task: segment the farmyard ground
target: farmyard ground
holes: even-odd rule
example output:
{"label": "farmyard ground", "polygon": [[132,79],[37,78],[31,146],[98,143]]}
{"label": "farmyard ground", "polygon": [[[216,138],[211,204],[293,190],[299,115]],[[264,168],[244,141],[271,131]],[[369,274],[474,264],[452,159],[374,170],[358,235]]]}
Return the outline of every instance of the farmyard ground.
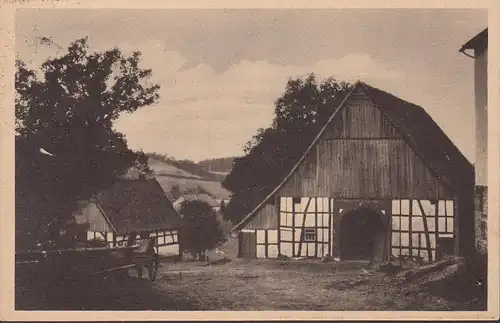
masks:
{"label": "farmyard ground", "polygon": [[133,277],[128,277],[101,279],[90,284],[72,286],[64,291],[54,291],[50,303],[33,299],[33,290],[17,291],[17,303],[21,308],[42,309],[109,310],[244,310],[248,311],[271,310],[338,311],[388,311],[407,310],[416,311],[477,310],[477,305],[451,301],[426,293],[408,293],[408,288],[397,279],[393,280],[381,273],[365,270],[366,262],[343,262],[323,263],[318,260],[249,260],[237,259],[229,262],[210,265],[192,262],[162,263],[155,283]]}

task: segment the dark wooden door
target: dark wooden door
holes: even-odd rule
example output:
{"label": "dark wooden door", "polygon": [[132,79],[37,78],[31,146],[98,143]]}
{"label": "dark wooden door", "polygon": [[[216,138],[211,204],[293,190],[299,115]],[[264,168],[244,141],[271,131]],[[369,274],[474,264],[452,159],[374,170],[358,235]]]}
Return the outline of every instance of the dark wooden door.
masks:
{"label": "dark wooden door", "polygon": [[245,232],[241,231],[239,235],[239,257],[242,258],[257,258],[256,247],[257,249],[256,240],[256,233],[254,232],[245,231]]}

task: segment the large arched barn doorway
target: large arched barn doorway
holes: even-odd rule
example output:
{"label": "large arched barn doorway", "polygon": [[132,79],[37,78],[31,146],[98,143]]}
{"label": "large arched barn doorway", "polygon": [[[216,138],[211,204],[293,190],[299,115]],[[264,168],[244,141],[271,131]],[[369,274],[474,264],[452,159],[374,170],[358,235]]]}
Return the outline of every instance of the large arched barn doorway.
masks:
{"label": "large arched barn doorway", "polygon": [[342,260],[366,260],[383,261],[385,257],[386,251],[388,228],[388,224],[383,214],[369,208],[361,207],[350,211],[343,215],[340,224],[340,255]]}

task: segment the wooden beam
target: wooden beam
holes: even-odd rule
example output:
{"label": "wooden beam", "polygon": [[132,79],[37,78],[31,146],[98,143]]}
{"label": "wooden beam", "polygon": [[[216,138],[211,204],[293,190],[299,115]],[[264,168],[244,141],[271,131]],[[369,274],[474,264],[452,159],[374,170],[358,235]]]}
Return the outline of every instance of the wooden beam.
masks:
{"label": "wooden beam", "polygon": [[292,200],[292,256],[295,257],[295,202],[293,197]]}
{"label": "wooden beam", "polygon": [[319,181],[320,173],[320,166],[319,168],[320,162],[320,155],[319,146],[317,146],[315,147],[316,151],[316,160],[315,167],[316,183],[320,182]]}
{"label": "wooden beam", "polygon": [[128,264],[130,265],[126,265],[109,269],[104,270],[93,273],[93,276],[104,275],[102,274],[107,274],[118,271],[135,267],[137,266],[134,264]]}
{"label": "wooden beam", "polygon": [[411,199],[410,198],[409,203],[408,227],[409,229],[409,256],[412,257],[413,257],[413,233],[412,222],[413,200]]}
{"label": "wooden beam", "polygon": [[266,229],[264,230],[265,234],[265,258],[268,258],[268,230]]}
{"label": "wooden beam", "polygon": [[[315,201],[315,215],[314,213],[315,219],[315,225],[316,235],[315,252],[315,258],[319,257],[318,256],[318,216],[318,199],[316,196]],[[321,197],[321,201],[322,209],[323,211],[323,205],[324,199],[325,198]],[[322,214],[321,216],[323,216]]]}
{"label": "wooden beam", "polygon": [[331,256],[333,256],[332,239],[333,231],[332,227],[333,207],[334,199],[329,197],[328,202],[328,249],[328,254]]}
{"label": "wooden beam", "polygon": [[[279,201],[279,203],[277,203],[278,207],[274,210],[277,210],[277,221],[278,223],[277,228],[278,230],[277,235],[278,251],[278,255],[281,255],[281,197],[277,198]],[[285,206],[286,204],[286,199],[285,201]],[[285,215],[286,217],[286,212]]]}
{"label": "wooden beam", "polygon": [[238,240],[238,258],[242,258],[244,255],[244,253],[242,249],[243,245],[243,234],[241,231],[237,234],[239,235]]}
{"label": "wooden beam", "polygon": [[[435,205],[435,243],[435,251],[436,249],[435,255],[437,255],[437,243],[439,236],[439,231],[438,227],[439,223],[439,206],[438,208],[439,202],[439,198],[438,198]],[[437,260],[436,258],[435,260]],[[437,256],[436,257],[437,259]]]}
{"label": "wooden beam", "polygon": [[432,255],[431,247],[430,242],[430,238],[427,221],[426,215],[420,200],[417,200],[422,216],[424,227],[425,234],[426,238],[426,244],[429,262],[433,262]]}
{"label": "wooden beam", "polygon": [[389,216],[389,221],[388,228],[385,241],[385,249],[386,251],[384,257],[384,261],[389,259],[389,255],[392,255],[392,210],[391,213],[387,216]]}
{"label": "wooden beam", "polygon": [[304,232],[307,213],[310,203],[313,198],[309,198],[304,211],[303,212],[303,216],[301,228],[301,234],[299,242],[298,255],[300,257],[302,249],[302,245],[304,241],[304,236],[305,236]]}

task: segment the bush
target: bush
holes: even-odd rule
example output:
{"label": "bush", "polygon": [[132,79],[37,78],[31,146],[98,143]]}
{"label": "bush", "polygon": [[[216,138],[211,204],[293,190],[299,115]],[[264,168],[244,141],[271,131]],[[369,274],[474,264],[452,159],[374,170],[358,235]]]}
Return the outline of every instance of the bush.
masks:
{"label": "bush", "polygon": [[210,205],[204,202],[197,200],[182,202],[180,213],[184,216],[184,225],[181,234],[181,242],[183,250],[186,250],[192,253],[195,257],[204,258],[204,254],[206,250],[212,250],[227,240],[217,218],[217,215]]}

